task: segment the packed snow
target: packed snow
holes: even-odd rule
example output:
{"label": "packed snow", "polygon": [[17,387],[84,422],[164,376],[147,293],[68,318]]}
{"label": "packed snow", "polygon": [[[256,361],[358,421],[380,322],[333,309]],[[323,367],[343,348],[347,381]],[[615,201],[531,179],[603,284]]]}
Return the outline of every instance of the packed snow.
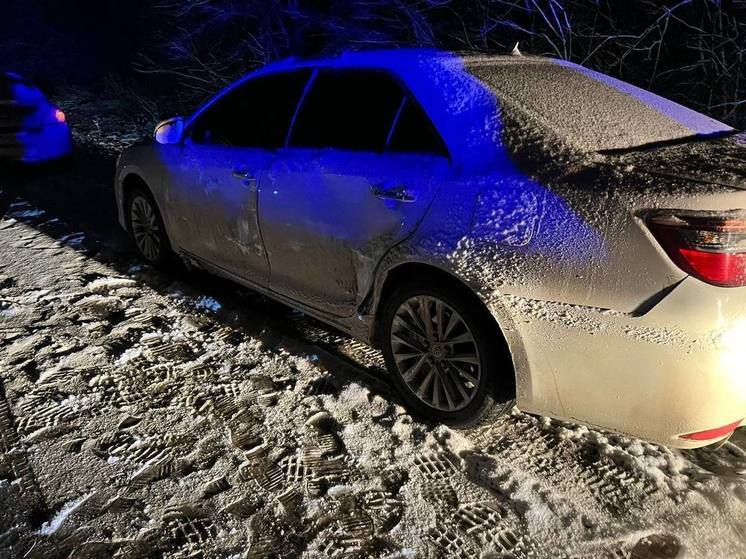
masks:
{"label": "packed snow", "polygon": [[175,279],[125,258],[57,243],[54,251],[35,249],[55,242],[55,232],[36,229],[34,220],[0,221],[0,298],[2,314],[0,426],[3,438],[0,493],[4,531],[0,544],[4,556],[36,556],[98,553],[125,557],[158,556],[260,557],[265,556],[472,557],[476,556],[571,557],[666,557],[664,550],[679,550],[682,557],[738,557],[745,552],[742,528],[746,513],[746,460],[741,432],[721,450],[681,451],[517,412],[465,432],[425,423],[410,415],[389,390],[375,354],[296,313],[230,287],[214,289],[212,279]]}
{"label": "packed snow", "polygon": [[[82,160],[65,171],[18,180],[0,174],[0,557],[382,557],[651,558],[662,557],[746,557],[746,430],[742,429],[722,448],[683,451],[514,411],[476,428],[462,431],[427,423],[411,415],[389,388],[379,353],[301,314],[227,282],[181,270],[158,271],[138,261],[116,222],[111,189],[112,153],[136,136],[137,122],[127,122],[127,135],[111,132],[106,121],[121,111],[109,105],[92,130],[75,131],[77,137],[104,144],[104,153],[84,148]],[[536,308],[515,297],[509,301],[525,320],[568,320],[566,307]],[[518,247],[535,231],[530,214],[517,227],[498,230],[502,241]],[[81,116],[100,114],[90,95],[77,95]],[[504,223],[510,211],[498,208],[493,220]],[[63,107],[75,123],[75,103]],[[86,204],[69,205],[70,191]]]}

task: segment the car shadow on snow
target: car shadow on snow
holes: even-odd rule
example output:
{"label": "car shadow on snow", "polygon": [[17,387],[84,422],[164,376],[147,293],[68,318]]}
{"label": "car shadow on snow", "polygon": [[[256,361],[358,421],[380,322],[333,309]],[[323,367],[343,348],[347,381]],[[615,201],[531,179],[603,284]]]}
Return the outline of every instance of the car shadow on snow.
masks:
{"label": "car shadow on snow", "polygon": [[346,335],[306,315],[230,281],[198,271],[189,271],[177,261],[162,269],[156,269],[140,261],[129,236],[119,225],[113,187],[116,156],[93,147],[78,146],[73,156],[62,162],[39,166],[0,165],[0,217],[16,219],[80,253],[144,284],[160,294],[193,303],[196,312],[208,309],[217,320],[243,334],[260,340],[265,347],[280,347],[292,353],[305,356],[317,361],[331,373],[350,381],[358,381],[395,402],[400,403],[388,384],[380,354]]}

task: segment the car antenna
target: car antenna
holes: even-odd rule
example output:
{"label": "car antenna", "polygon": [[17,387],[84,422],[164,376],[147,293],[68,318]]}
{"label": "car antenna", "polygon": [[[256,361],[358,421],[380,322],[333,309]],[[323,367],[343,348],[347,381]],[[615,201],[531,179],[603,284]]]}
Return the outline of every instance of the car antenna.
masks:
{"label": "car antenna", "polygon": [[511,54],[511,56],[523,56],[523,53],[520,51],[519,46],[519,42],[516,42],[516,43],[513,48]]}

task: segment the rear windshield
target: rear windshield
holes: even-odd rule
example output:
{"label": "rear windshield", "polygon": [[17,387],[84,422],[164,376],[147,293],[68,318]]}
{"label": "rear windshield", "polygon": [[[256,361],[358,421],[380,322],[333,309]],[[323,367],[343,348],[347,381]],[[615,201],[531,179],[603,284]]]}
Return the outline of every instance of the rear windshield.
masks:
{"label": "rear windshield", "polygon": [[32,84],[28,80],[16,74],[10,73],[0,73],[0,83],[7,84],[22,84],[28,86]]}
{"label": "rear windshield", "polygon": [[468,70],[490,88],[508,106],[512,105],[529,115],[569,143],[585,151],[599,152],[631,149],[636,147],[664,142],[721,135],[733,132],[731,127],[666,99],[621,81],[576,65],[559,61],[494,62],[484,60],[467,64]]}

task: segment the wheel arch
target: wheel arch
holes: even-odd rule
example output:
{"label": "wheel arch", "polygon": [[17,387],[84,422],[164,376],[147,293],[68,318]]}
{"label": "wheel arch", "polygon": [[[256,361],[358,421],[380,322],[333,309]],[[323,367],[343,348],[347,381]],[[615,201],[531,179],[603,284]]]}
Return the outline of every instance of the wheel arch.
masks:
{"label": "wheel arch", "polygon": [[[126,215],[128,202],[132,194],[136,189],[140,188],[149,193],[162,216],[164,216],[152,190],[144,178],[138,173],[131,171],[125,175],[121,182],[122,188],[122,206],[124,215]],[[129,220],[125,218],[125,228],[131,232],[130,229]]]}
{"label": "wheel arch", "polygon": [[500,353],[513,370],[512,384],[509,388],[513,396],[518,396],[525,391],[524,385],[530,377],[526,374],[528,365],[523,344],[508,315],[500,310],[496,313],[493,305],[489,305],[476,289],[451,272],[431,264],[419,262],[405,262],[390,268],[381,279],[375,293],[371,307],[373,318],[371,329],[371,340],[376,347],[381,347],[380,333],[382,329],[380,324],[381,312],[387,299],[398,285],[411,282],[421,282],[434,285],[447,286],[465,297],[484,312],[484,317],[496,338],[501,345]]}
{"label": "wheel arch", "polygon": [[150,195],[159,213],[164,226],[170,243],[174,246],[174,240],[171,229],[171,224],[168,216],[163,207],[162,201],[155,191],[141,173],[133,170],[129,170],[121,181],[121,201],[122,215],[124,219],[123,225],[127,231],[131,232],[126,214],[128,200],[134,190],[140,188]]}

